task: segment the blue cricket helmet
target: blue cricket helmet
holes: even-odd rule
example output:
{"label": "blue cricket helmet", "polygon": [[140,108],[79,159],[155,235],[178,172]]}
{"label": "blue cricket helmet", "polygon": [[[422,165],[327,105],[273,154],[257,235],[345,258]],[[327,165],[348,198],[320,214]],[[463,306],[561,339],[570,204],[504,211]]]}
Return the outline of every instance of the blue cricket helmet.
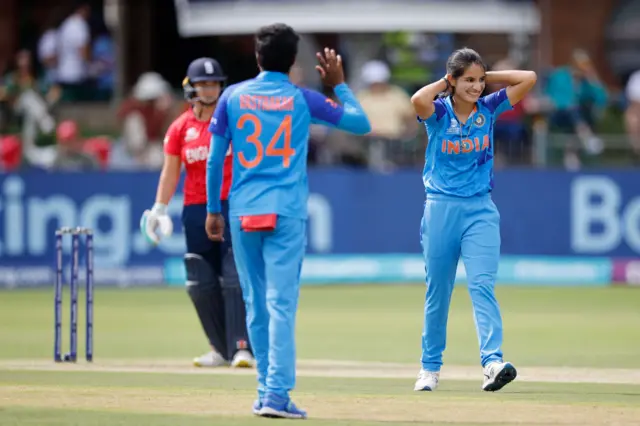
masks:
{"label": "blue cricket helmet", "polygon": [[182,83],[185,94],[185,98],[189,100],[197,100],[194,86],[192,84],[205,81],[213,81],[222,83],[228,79],[219,63],[219,62],[212,58],[206,57],[201,57],[191,62],[188,67],[187,74]]}

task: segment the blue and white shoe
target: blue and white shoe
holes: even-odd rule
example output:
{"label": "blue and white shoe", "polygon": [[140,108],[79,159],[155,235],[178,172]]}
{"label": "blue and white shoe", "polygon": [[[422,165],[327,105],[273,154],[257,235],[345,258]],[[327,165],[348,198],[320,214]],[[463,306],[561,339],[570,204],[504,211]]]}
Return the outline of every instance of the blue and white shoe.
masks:
{"label": "blue and white shoe", "polygon": [[256,399],[253,404],[252,410],[254,415],[258,416],[260,415],[260,411],[263,407],[263,405],[260,399]]}
{"label": "blue and white shoe", "polygon": [[299,419],[306,419],[307,415],[306,411],[297,408],[295,404],[288,398],[284,398],[273,395],[267,395],[264,400],[262,407],[259,412],[259,416],[263,417],[272,418]]}
{"label": "blue and white shoe", "polygon": [[421,369],[418,375],[418,377],[415,383],[414,388],[415,391],[434,391],[438,388],[440,372],[438,371],[429,371]]}
{"label": "blue and white shoe", "polygon": [[485,391],[489,391],[491,392],[498,391],[517,377],[517,370],[511,363],[507,362],[494,361],[488,364],[484,367],[484,380],[482,388]]}

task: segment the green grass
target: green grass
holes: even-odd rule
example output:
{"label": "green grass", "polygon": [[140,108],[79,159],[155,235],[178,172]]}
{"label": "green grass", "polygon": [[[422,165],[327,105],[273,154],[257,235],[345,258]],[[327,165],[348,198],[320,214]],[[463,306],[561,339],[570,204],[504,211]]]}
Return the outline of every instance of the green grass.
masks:
{"label": "green grass", "polygon": [[216,418],[181,415],[121,413],[95,410],[88,411],[55,409],[29,409],[12,407],[10,408],[0,409],[0,422],[5,426],[41,425],[56,426],[116,426],[141,425],[168,426],[184,425],[197,426],[224,425],[234,426],[245,424],[243,419],[235,419],[227,417],[220,417]]}
{"label": "green grass", "polygon": [[[0,409],[0,420],[3,426],[43,425],[50,426],[137,426],[142,425],[165,426],[209,426],[213,425],[236,426],[261,425],[291,425],[291,420],[277,420],[251,419],[228,416],[213,417],[209,416],[124,413],[117,413],[96,410],[86,411],[51,409],[34,409],[11,408],[7,409]],[[325,426],[415,426],[419,424],[435,424],[429,421],[413,422],[400,422],[347,420],[343,421],[331,419],[323,420],[313,419],[304,421],[304,425]],[[486,423],[468,423],[446,422],[447,426],[475,426],[486,425]],[[527,424],[519,423],[519,426],[527,426]],[[492,424],[507,424],[500,422],[496,422]]]}
{"label": "green grass", "polygon": [[[257,424],[290,424],[289,420],[267,422],[250,415],[250,407],[256,393],[254,375],[195,374],[187,369],[191,358],[207,350],[206,342],[188,297],[183,288],[129,289],[97,289],[95,296],[95,366],[51,364],[53,348],[53,295],[51,290],[17,290],[0,292],[0,425],[121,425],[125,426],[204,425],[246,426]],[[294,394],[296,401],[311,413],[307,425],[370,426],[433,424],[462,425],[522,425],[561,424],[565,425],[636,424],[640,416],[640,385],[542,383],[518,380],[497,394],[480,392],[480,374],[477,381],[443,380],[437,393],[413,393],[411,379],[375,379],[373,370],[368,378],[299,377]],[[640,368],[640,290],[631,288],[498,287],[497,292],[504,320],[504,353],[527,376],[528,366]],[[297,326],[298,357],[302,359],[323,359],[411,363],[419,366],[424,286],[390,286],[303,287]],[[452,301],[445,364],[478,366],[478,346],[469,297],[464,287],[457,287]],[[175,367],[159,373],[79,371],[111,365],[124,359],[136,359],[145,363],[152,359],[176,359]],[[1,360],[41,359],[34,370],[20,370]],[[84,348],[84,302],[81,298],[79,330],[81,355]],[[69,312],[65,304],[63,325],[66,350]]]}
{"label": "green grass", "polygon": [[[640,368],[640,290],[631,288],[578,288],[498,287],[497,292],[504,320],[504,355],[515,363],[532,366],[620,367]],[[417,363],[420,355],[424,286],[400,286],[303,287],[297,324],[298,357],[303,358]],[[95,360],[111,358],[191,358],[207,350],[206,342],[186,292],[180,288],[144,289],[99,289],[95,293]],[[51,358],[53,349],[53,295],[51,290],[17,290],[0,292],[0,359],[33,358]],[[470,301],[465,287],[457,287],[452,301],[445,364],[478,365],[478,346]],[[79,330],[81,351],[84,343],[83,301],[81,297]],[[64,306],[63,328],[64,345],[68,344],[68,307]]]}
{"label": "green grass", "polygon": [[[255,378],[251,376],[144,373],[29,371],[3,371],[0,381],[2,385],[61,387],[66,389],[73,395],[83,388],[103,388],[107,391],[118,389],[140,390],[151,389],[170,393],[210,391],[216,393],[225,393],[230,390],[253,399]],[[560,404],[585,403],[596,403],[617,406],[632,406],[640,401],[640,385],[600,384],[582,383],[578,384],[521,382],[516,381],[499,394],[498,399],[505,401],[518,401],[537,400]],[[411,382],[404,379],[299,377],[297,383],[295,395],[360,396],[410,396],[416,394],[412,391]],[[479,391],[479,382],[443,380],[438,392],[432,394],[431,398],[445,398],[460,397],[483,401],[487,399],[487,394]]]}
{"label": "green grass", "polygon": [[[439,423],[473,425],[490,421],[494,424],[602,424],[610,422],[628,424],[640,414],[640,386],[516,382],[502,392],[494,394],[479,392],[477,382],[445,381],[437,393],[414,393],[405,380],[385,379],[334,379],[301,377],[294,395],[301,405],[309,408],[311,418],[306,425],[406,425],[420,423]],[[167,425],[171,424],[190,425],[212,424],[243,425],[259,424],[265,420],[252,418],[248,410],[254,396],[254,379],[249,376],[223,376],[171,374],[44,372],[4,372],[0,377],[0,424],[77,425]],[[490,418],[487,413],[505,411],[497,418]]]}

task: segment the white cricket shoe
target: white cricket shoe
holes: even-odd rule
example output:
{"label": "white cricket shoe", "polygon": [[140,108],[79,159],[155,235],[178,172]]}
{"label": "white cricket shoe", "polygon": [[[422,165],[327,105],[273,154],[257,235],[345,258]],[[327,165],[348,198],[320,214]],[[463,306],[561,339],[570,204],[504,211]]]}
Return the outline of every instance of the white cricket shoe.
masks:
{"label": "white cricket shoe", "polygon": [[440,372],[426,371],[428,370],[421,369],[414,387],[414,391],[435,391],[438,386],[439,380]]}
{"label": "white cricket shoe", "polygon": [[219,353],[214,351],[211,351],[199,357],[194,358],[193,362],[195,366],[200,367],[220,367],[228,365],[228,363]]}
{"label": "white cricket shoe", "polygon": [[239,350],[234,356],[231,362],[231,367],[238,368],[253,368],[255,363],[255,359],[249,351],[245,350]]}
{"label": "white cricket shoe", "polygon": [[485,391],[491,391],[489,392],[497,391],[501,389],[516,378],[517,374],[516,368],[510,363],[506,362],[491,362],[484,367],[484,382],[482,388]]}

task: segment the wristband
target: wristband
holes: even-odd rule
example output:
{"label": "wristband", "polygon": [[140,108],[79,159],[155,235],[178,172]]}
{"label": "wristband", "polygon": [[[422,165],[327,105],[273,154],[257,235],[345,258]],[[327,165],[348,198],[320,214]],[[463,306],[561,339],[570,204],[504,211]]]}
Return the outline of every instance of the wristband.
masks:
{"label": "wristband", "polygon": [[167,205],[160,203],[156,202],[152,208],[152,211],[160,215],[165,215],[167,210]]}

